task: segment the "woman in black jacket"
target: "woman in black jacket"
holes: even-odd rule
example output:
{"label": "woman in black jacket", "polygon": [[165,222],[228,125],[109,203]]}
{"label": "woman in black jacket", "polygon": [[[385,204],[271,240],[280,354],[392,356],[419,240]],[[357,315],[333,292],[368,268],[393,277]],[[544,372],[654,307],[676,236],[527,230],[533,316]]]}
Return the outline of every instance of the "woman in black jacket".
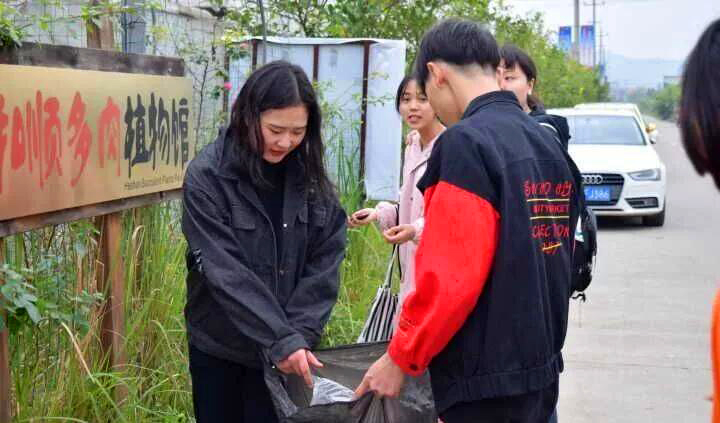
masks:
{"label": "woman in black jacket", "polygon": [[549,130],[553,135],[563,146],[567,151],[570,135],[567,120],[563,117],[555,115],[547,114],[541,101],[533,93],[537,79],[537,69],[533,60],[528,54],[513,44],[505,44],[501,49],[501,65],[503,72],[501,86],[503,90],[511,91],[517,96],[518,100],[524,111]]}
{"label": "woman in black jacket", "polygon": [[301,68],[286,62],[273,62],[255,71],[244,84],[233,106],[230,125],[214,142],[204,148],[190,164],[185,177],[182,228],[188,243],[187,303],[185,313],[190,349],[190,365],[195,413],[198,422],[272,422],[277,420],[269,393],[264,382],[262,367],[268,361],[283,372],[303,377],[308,385],[312,385],[311,366],[322,366],[310,351],[317,344],[337,298],[339,282],[339,268],[344,255],[346,237],[345,216],[324,167],[320,109],[312,85]]}

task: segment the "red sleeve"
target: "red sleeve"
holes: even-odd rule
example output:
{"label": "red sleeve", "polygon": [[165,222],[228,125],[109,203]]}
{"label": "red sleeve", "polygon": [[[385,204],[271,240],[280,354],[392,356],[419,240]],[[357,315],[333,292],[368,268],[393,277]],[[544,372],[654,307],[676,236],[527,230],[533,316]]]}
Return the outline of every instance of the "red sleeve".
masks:
{"label": "red sleeve", "polygon": [[406,373],[415,376],[422,374],[434,356],[442,350],[462,326],[475,306],[490,272],[498,242],[499,224],[500,215],[488,201],[477,195],[443,181],[425,191],[426,219],[423,237],[416,255],[416,290],[406,300],[400,315],[397,328],[389,347],[389,355]]}

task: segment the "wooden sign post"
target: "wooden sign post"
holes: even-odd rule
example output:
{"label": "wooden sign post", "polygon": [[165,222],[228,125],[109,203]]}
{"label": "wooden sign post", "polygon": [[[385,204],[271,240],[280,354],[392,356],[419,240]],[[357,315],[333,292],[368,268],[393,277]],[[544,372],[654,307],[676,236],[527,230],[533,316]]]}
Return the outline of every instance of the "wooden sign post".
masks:
{"label": "wooden sign post", "polygon": [[[9,364],[8,332],[7,328],[0,332],[0,423],[9,423],[12,417],[11,408],[11,403],[10,399],[12,382]],[[4,239],[0,236],[0,267],[5,264],[4,250],[5,248]],[[2,319],[7,323],[5,312],[0,311]],[[0,274],[0,287],[4,282],[2,274]]]}
{"label": "wooden sign post", "polygon": [[[124,319],[125,269],[121,249],[123,211],[182,197],[181,189],[184,172],[196,149],[191,113],[192,82],[184,77],[185,65],[181,59],[131,54],[108,51],[26,43],[21,48],[0,51],[0,160],[0,238],[47,226],[95,217],[99,233],[99,268],[97,285],[106,296],[101,309],[101,343],[106,354],[110,371],[122,370],[126,364]],[[0,423],[9,423],[11,402],[7,333],[0,333]],[[115,398],[119,403],[127,396],[126,386],[115,389]]]}
{"label": "wooden sign post", "polygon": [[[108,363],[111,371],[121,371],[127,363],[124,349],[125,339],[124,312],[125,281],[124,274],[124,264],[121,253],[122,223],[122,212],[116,212],[100,217],[100,255],[101,269],[99,273],[98,288],[106,295],[101,311],[101,341],[102,347],[108,359]],[[119,385],[114,394],[116,401],[121,402],[127,397],[127,386]]]}

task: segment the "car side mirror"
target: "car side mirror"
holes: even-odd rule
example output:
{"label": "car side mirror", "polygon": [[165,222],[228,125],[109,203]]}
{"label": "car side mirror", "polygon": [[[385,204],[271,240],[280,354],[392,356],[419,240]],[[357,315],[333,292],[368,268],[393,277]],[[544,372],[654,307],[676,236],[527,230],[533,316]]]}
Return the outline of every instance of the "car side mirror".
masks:
{"label": "car side mirror", "polygon": [[652,144],[656,144],[658,140],[658,133],[657,126],[653,123],[648,123],[645,129],[648,135],[649,135],[649,139]]}

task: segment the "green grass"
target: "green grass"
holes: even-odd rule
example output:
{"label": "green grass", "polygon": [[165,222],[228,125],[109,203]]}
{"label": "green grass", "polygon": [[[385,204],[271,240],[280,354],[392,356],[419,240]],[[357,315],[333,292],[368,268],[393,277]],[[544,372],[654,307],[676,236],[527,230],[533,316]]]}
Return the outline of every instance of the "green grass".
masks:
{"label": "green grass", "polygon": [[[10,342],[15,422],[181,422],[192,421],[192,401],[189,381],[186,334],[182,312],[185,301],[185,242],[178,224],[178,204],[166,204],[126,213],[122,250],[126,265],[126,339],[127,369],[113,372],[107,371],[95,330],[98,324],[95,306],[86,315],[89,331],[79,318],[76,323],[45,319],[38,325],[25,324],[11,334]],[[78,308],[69,294],[81,287],[90,287],[96,246],[89,235],[93,228],[86,225],[61,225],[53,234],[50,229],[24,236],[24,248],[14,241],[8,258],[11,263],[17,260],[36,267],[47,256],[57,258],[45,272],[37,273],[32,281],[38,298],[56,298],[63,309]],[[340,298],[334,310],[322,342],[323,347],[353,343],[361,330],[367,310],[382,277],[390,250],[375,227],[349,230],[347,255],[342,267]],[[128,391],[127,399],[121,403],[115,402],[113,393],[120,386]]]}
{"label": "green grass", "polygon": [[[32,322],[28,313],[16,313],[11,323],[10,346],[15,422],[154,422],[169,423],[193,421],[186,337],[183,313],[185,301],[185,241],[179,226],[180,209],[178,201],[125,212],[122,247],[125,266],[125,351],[128,364],[126,368],[108,370],[106,357],[102,356],[98,335],[98,312],[94,275],[97,270],[97,230],[88,220],[30,232],[4,241],[8,247],[7,261],[12,269],[25,277],[29,298],[37,298],[37,307],[43,318],[39,323]],[[326,347],[354,343],[362,329],[367,311],[383,276],[391,250],[384,242],[376,227],[348,230],[346,258],[342,265],[340,294],[320,345]],[[359,146],[346,143],[344,137],[353,131],[359,132],[359,123],[348,121],[337,106],[323,103],[326,129],[329,135],[330,165],[343,208],[350,213],[364,205],[364,191],[358,176]],[[117,403],[115,393],[121,389],[127,392],[126,400]]]}
{"label": "green grass", "polygon": [[[38,326],[25,325],[13,333],[10,338],[16,421],[157,422],[181,422],[190,420],[192,407],[187,366],[187,350],[182,310],[185,302],[184,269],[184,241],[177,225],[177,205],[163,205],[145,209],[126,214],[122,256],[126,259],[126,350],[128,367],[120,371],[109,372],[101,355],[96,329],[98,324],[97,311],[93,309],[87,317],[91,330],[84,330],[46,319]],[[48,298],[58,291],[74,291],[77,285],[89,285],[89,280],[78,280],[78,276],[89,278],[89,272],[78,272],[79,267],[93,261],[80,259],[79,266],[60,267],[47,273],[48,279],[33,281],[39,298]],[[72,225],[63,225],[62,235],[52,242],[63,244],[74,234]],[[121,386],[128,391],[127,400],[121,403],[114,401],[114,389]],[[77,258],[72,251],[52,251],[62,257]],[[92,256],[94,248],[89,240],[87,256]],[[43,239],[31,239],[30,244],[42,245]],[[63,278],[51,277],[63,274]],[[61,304],[66,308],[72,304]]]}

